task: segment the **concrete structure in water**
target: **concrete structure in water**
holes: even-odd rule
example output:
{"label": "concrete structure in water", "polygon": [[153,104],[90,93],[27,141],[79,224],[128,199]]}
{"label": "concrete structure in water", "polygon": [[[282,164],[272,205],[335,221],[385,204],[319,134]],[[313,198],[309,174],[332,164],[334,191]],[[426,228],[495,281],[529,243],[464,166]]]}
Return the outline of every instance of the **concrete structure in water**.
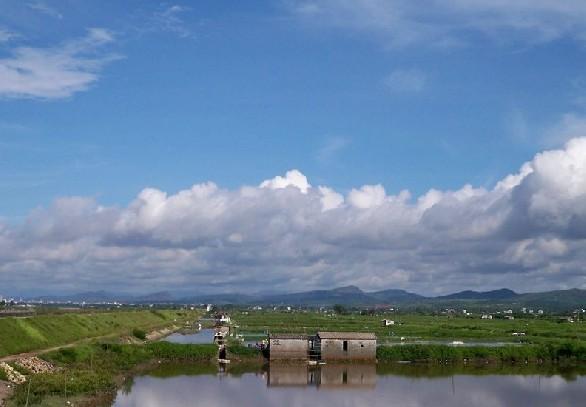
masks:
{"label": "concrete structure in water", "polygon": [[299,334],[271,334],[269,338],[270,360],[309,360],[309,338],[307,335]]}
{"label": "concrete structure in water", "polygon": [[301,334],[273,334],[269,336],[269,348],[270,360],[357,360],[372,361],[376,360],[376,337],[374,333],[345,332],[319,332],[314,336],[309,336]]}
{"label": "concrete structure in water", "polygon": [[320,352],[320,359],[325,360],[376,360],[376,337],[374,333],[344,332],[318,332],[316,336],[316,342]]}

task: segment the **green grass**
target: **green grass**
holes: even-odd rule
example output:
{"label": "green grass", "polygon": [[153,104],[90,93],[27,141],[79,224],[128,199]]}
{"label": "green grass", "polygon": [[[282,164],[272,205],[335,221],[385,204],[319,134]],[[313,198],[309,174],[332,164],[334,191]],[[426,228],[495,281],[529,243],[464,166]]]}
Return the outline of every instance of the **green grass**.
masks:
{"label": "green grass", "polygon": [[147,333],[142,329],[138,328],[134,328],[132,332],[133,336],[141,340],[146,340]]}
{"label": "green grass", "polygon": [[[408,341],[423,340],[450,341],[454,340],[488,342],[519,342],[539,344],[558,343],[562,341],[577,342],[586,342],[586,324],[581,322],[574,323],[560,322],[559,319],[543,317],[518,318],[514,320],[497,319],[489,320],[481,320],[479,315],[472,317],[436,315],[397,314],[363,315],[356,314],[342,315],[330,315],[313,311],[301,312],[249,312],[232,313],[232,318],[239,327],[237,332],[259,338],[265,336],[266,332],[277,333],[293,332],[313,334],[317,331],[359,331],[376,332],[379,343],[399,343],[402,336]],[[399,324],[385,327],[380,323],[383,318],[394,320]],[[525,332],[526,336],[512,336],[513,332]]]}
{"label": "green grass", "polygon": [[180,322],[188,318],[195,319],[195,313],[187,311],[167,310],[139,310],[135,311],[100,312],[90,313],[49,314],[24,318],[0,318],[0,356],[4,356],[63,345],[84,339],[108,335],[118,335],[129,334],[134,329],[149,329],[171,324],[175,319]]}
{"label": "green grass", "polygon": [[217,355],[217,347],[213,345],[200,345],[178,344],[166,342],[155,342],[144,345],[120,344],[109,343],[80,345],[68,348],[63,348],[43,355],[43,358],[61,368],[50,374],[41,374],[29,376],[30,380],[30,392],[27,384],[17,386],[15,394],[11,402],[17,406],[25,405],[28,391],[29,405],[39,404],[52,397],[65,397],[85,395],[97,395],[114,392],[116,388],[116,376],[120,374],[129,373],[139,365],[154,361],[189,361],[197,364],[208,365]]}
{"label": "green grass", "polygon": [[242,358],[263,358],[263,353],[259,350],[255,348],[251,348],[237,344],[229,344],[227,348],[228,352],[228,359],[233,355]]}
{"label": "green grass", "polygon": [[434,362],[472,360],[489,360],[503,362],[557,362],[561,361],[568,362],[586,362],[586,344],[567,342],[566,343],[539,345],[490,347],[483,346],[459,347],[440,345],[410,345],[382,346],[377,349],[377,360],[382,361],[397,361]]}

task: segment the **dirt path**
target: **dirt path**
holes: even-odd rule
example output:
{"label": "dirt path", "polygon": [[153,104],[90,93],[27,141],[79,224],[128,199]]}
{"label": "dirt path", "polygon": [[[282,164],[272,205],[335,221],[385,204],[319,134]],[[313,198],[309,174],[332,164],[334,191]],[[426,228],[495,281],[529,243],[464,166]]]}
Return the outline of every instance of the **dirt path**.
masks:
{"label": "dirt path", "polygon": [[[87,338],[67,344],[28,352],[0,357],[0,362],[9,362],[23,358],[35,356],[65,348],[67,348],[86,343],[90,343],[97,340],[117,338],[123,337],[126,335],[116,334],[111,334],[95,337]],[[147,335],[149,341],[157,340],[174,332],[181,328],[175,325],[156,329]]]}
{"label": "dirt path", "polygon": [[0,381],[0,407],[6,406],[5,405],[5,400],[6,400],[10,397],[12,393],[13,387],[14,386],[9,383],[4,381]]}
{"label": "dirt path", "polygon": [[[109,335],[87,338],[67,344],[18,354],[0,357],[0,362],[11,362],[22,358],[26,358],[35,356],[65,348],[67,348],[86,343],[90,343],[97,340],[116,338],[122,337],[125,335],[115,334],[109,334]],[[159,328],[152,331],[148,334],[149,341],[157,340],[178,330],[180,327],[173,325],[169,327]],[[5,401],[11,396],[13,389],[13,385],[11,383],[0,381],[0,407],[5,407]]]}
{"label": "dirt path", "polygon": [[0,357],[0,362],[9,362],[23,358],[31,357],[61,349],[70,347],[85,343],[91,342],[95,340],[106,339],[114,337],[118,337],[120,335],[106,335],[102,336],[90,338],[86,338],[82,340],[59,346],[17,354]]}

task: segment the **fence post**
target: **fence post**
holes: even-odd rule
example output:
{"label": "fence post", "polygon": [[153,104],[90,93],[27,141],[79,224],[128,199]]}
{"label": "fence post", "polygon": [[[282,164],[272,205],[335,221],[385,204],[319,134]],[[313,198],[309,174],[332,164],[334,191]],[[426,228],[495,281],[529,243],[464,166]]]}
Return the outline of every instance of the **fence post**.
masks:
{"label": "fence post", "polygon": [[27,394],[25,407],[28,407],[29,401],[29,397],[32,378],[33,377],[29,378],[27,390]]}

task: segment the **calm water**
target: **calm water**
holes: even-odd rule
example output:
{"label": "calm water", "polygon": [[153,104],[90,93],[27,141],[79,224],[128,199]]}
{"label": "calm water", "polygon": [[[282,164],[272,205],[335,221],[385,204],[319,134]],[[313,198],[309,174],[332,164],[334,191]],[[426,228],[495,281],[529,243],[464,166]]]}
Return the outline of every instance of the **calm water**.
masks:
{"label": "calm water", "polygon": [[177,332],[170,335],[161,340],[175,343],[190,344],[206,344],[213,343],[214,331],[213,329],[203,329],[198,331],[186,333]]}
{"label": "calm water", "polygon": [[286,406],[297,407],[334,406],[338,407],[351,406],[375,407],[380,406],[474,406],[478,407],[519,406],[586,406],[586,377],[583,372],[540,370],[526,368],[494,369],[461,368],[457,370],[404,366],[385,367],[370,365],[325,365],[320,368],[309,368],[305,366],[274,366],[247,370],[235,365],[229,367],[227,372],[219,373],[216,366],[165,366],[146,375],[139,376],[128,382],[126,387],[118,392],[114,406],[119,407],[141,406],[145,407],[214,406]]}

